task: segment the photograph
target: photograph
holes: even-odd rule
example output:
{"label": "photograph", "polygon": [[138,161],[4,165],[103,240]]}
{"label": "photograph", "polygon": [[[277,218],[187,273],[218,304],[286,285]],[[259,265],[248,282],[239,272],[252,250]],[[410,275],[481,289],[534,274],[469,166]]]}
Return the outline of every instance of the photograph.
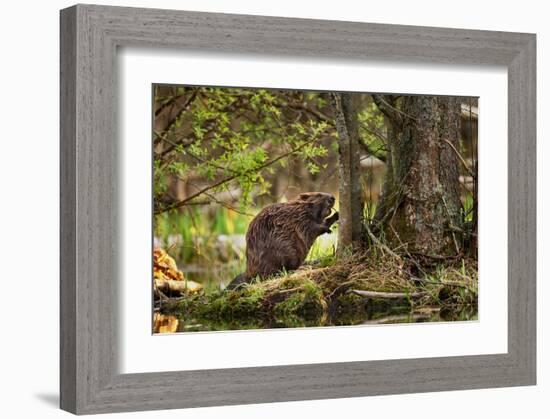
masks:
{"label": "photograph", "polygon": [[420,95],[154,84],[152,88],[153,232],[152,255],[152,321],[154,333],[172,333],[305,327],[376,325],[404,323],[466,321],[477,320],[478,308],[477,188],[478,98]]}

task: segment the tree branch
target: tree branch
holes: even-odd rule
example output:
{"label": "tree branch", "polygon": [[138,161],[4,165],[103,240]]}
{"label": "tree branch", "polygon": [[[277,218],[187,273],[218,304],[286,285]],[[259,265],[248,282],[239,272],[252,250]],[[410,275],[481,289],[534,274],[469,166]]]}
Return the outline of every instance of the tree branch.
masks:
{"label": "tree branch", "polygon": [[198,93],[198,90],[194,90],[188,100],[184,103],[182,107],[177,113],[174,117],[169,120],[164,131],[169,131],[171,128],[180,117],[188,108],[195,99]]}
{"label": "tree branch", "polygon": [[159,107],[155,112],[155,117],[157,117],[166,109],[170,106],[172,105],[185,96],[185,93],[181,95],[173,96],[168,100],[159,106]]}
{"label": "tree branch", "polygon": [[297,110],[301,110],[313,116],[318,120],[326,123],[332,126],[334,126],[334,122],[333,118],[332,118],[318,110],[311,108],[308,107],[301,104],[293,103],[288,103],[287,105],[290,109]]}
{"label": "tree branch", "polygon": [[269,161],[256,168],[252,169],[239,173],[233,175],[222,179],[209,186],[205,187],[192,195],[165,208],[155,210],[154,214],[159,214],[168,211],[181,207],[185,205],[190,201],[204,193],[210,190],[220,186],[233,180],[241,176],[248,175],[246,174],[257,172],[267,167],[288,156],[297,152],[307,145],[317,140],[317,138],[314,138],[289,151],[276,158]]}
{"label": "tree branch", "polygon": [[372,156],[385,163],[386,163],[386,156],[377,154],[362,138],[359,138],[359,144],[362,149],[370,156]]}
{"label": "tree branch", "polygon": [[375,136],[381,140],[384,144],[388,144],[389,143],[389,139],[384,135],[382,134],[377,130],[372,129],[368,127],[366,123],[360,123],[360,127],[369,133]]}
{"label": "tree branch", "polygon": [[474,179],[476,178],[475,174],[474,173],[468,166],[465,160],[464,159],[453,144],[448,140],[447,139],[443,139],[443,141],[447,143],[451,148],[457,156],[463,165],[468,174]]}
{"label": "tree branch", "polygon": [[389,103],[383,95],[373,94],[372,97],[374,102],[377,106],[380,111],[389,119],[394,123],[398,125],[402,125],[403,121],[402,115],[407,115],[397,109],[393,103]]}
{"label": "tree branch", "polygon": [[175,142],[170,140],[164,135],[155,131],[154,134],[161,140],[168,143],[170,146],[158,153],[155,153],[158,158],[164,158],[168,154],[173,151],[176,147],[181,146],[185,148],[188,147],[195,142],[196,138],[182,138]]}

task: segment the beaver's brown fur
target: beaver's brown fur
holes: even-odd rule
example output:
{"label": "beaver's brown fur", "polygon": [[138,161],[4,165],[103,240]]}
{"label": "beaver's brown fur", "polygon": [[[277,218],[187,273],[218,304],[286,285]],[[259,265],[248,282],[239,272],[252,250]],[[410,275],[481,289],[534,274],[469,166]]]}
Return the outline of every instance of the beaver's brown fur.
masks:
{"label": "beaver's brown fur", "polygon": [[317,237],[325,233],[330,233],[332,224],[338,220],[338,211],[328,218],[335,202],[334,196],[327,193],[317,192],[301,193],[297,198],[286,203],[279,203],[270,205],[262,209],[250,223],[246,236],[246,246],[247,268],[245,273],[238,276],[226,287],[232,289],[257,277],[263,279],[283,270],[295,270],[303,263],[312,245]]}

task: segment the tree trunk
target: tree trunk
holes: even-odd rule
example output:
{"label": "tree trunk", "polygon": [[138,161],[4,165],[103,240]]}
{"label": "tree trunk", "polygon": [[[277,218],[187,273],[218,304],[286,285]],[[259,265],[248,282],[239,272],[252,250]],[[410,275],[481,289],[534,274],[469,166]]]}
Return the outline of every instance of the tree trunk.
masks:
{"label": "tree trunk", "polygon": [[338,162],[339,184],[339,214],[338,247],[339,252],[349,249],[356,250],[363,244],[363,203],[360,180],[360,159],[358,122],[357,117],[360,100],[360,96],[355,93],[333,93],[332,97],[335,114],[335,121],[338,134],[338,152],[339,158]]}
{"label": "tree trunk", "polygon": [[458,253],[462,246],[462,236],[463,226],[459,186],[458,154],[460,133],[460,97],[407,96],[399,99],[399,105],[391,96],[373,95],[374,100],[378,107],[386,116],[391,127],[389,135],[388,171],[382,197],[375,218],[379,229],[391,243],[397,246],[403,246],[410,251],[431,255],[449,255]]}

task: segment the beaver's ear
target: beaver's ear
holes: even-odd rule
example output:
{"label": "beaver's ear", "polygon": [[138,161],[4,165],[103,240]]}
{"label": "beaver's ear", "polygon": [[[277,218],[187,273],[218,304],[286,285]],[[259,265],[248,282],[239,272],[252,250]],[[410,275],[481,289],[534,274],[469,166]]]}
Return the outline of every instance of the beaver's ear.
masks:
{"label": "beaver's ear", "polygon": [[310,198],[311,194],[309,193],[302,193],[299,195],[299,199],[304,200],[308,200]]}

